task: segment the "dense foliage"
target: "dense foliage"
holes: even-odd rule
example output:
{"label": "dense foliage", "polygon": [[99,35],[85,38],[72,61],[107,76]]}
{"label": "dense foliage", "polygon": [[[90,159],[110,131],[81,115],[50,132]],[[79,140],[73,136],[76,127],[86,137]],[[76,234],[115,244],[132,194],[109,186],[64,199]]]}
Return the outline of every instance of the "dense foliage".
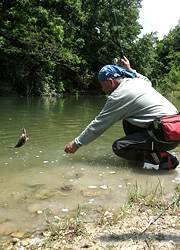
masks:
{"label": "dense foliage", "polygon": [[[144,35],[142,39],[137,39],[142,27],[138,22],[139,12],[141,5],[141,0],[49,0],[18,0],[14,1],[0,0],[0,61],[1,65],[0,78],[1,88],[4,89],[12,88],[22,95],[37,95],[53,93],[61,93],[62,91],[97,90],[97,74],[100,68],[104,65],[112,62],[112,59],[120,54],[120,45],[122,45],[124,52],[130,60],[133,68],[149,77],[158,87],[167,88],[174,90],[179,88],[180,83],[180,67],[178,63],[180,58],[180,22],[162,41],[158,41],[157,37],[155,33]],[[118,28],[115,21],[115,15],[117,19]]]}
{"label": "dense foliage", "polygon": [[157,55],[158,55],[157,59],[159,63],[159,69],[160,73],[157,77],[161,86],[161,88],[165,91],[169,91],[180,90],[180,63],[179,65],[180,59],[180,20],[178,24],[174,29],[170,30],[170,31],[168,35],[164,37],[164,39],[158,43],[157,48]]}

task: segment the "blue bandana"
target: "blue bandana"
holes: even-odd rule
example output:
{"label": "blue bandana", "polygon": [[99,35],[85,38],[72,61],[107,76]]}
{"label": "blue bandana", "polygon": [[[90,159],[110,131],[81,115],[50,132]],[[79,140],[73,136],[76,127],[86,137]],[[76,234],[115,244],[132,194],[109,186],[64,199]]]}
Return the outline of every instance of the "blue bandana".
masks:
{"label": "blue bandana", "polygon": [[134,74],[127,71],[126,70],[126,69],[119,66],[113,65],[107,65],[103,67],[99,72],[98,78],[100,82],[104,82],[108,80],[109,79],[114,79],[118,77],[123,77],[123,78],[127,77],[130,78],[134,78]]}

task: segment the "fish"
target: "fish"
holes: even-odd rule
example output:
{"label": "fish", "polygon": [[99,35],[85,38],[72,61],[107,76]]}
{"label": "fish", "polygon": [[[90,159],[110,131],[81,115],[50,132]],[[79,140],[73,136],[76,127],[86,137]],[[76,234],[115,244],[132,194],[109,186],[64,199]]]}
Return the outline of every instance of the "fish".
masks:
{"label": "fish", "polygon": [[18,143],[16,144],[15,148],[23,146],[27,141],[28,139],[29,141],[29,138],[27,134],[23,133],[19,139]]}
{"label": "fish", "polygon": [[23,127],[22,132],[23,132],[20,138],[19,139],[18,143],[14,146],[15,148],[23,146],[27,141],[28,139],[29,141],[29,138],[26,132],[26,129],[24,128]]}
{"label": "fish", "polygon": [[29,138],[26,132],[26,129],[24,128],[23,127],[22,132],[23,132],[20,138],[19,139],[18,143],[15,145],[15,148],[23,146],[27,141],[28,139],[29,141]]}
{"label": "fish", "polygon": [[24,128],[23,127],[22,132],[23,132],[20,138],[19,139],[19,140],[15,146],[10,146],[7,148],[17,148],[23,146],[27,141],[28,139],[29,141],[29,138],[26,132],[26,129]]}

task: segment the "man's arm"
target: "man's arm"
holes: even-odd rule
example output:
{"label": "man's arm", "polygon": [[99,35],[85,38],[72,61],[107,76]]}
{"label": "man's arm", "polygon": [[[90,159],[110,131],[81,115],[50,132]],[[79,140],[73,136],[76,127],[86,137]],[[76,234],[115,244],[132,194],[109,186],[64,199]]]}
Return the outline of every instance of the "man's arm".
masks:
{"label": "man's arm", "polygon": [[135,78],[140,78],[144,80],[152,85],[152,84],[148,78],[144,76],[139,73],[137,73],[137,71],[131,68],[129,60],[124,56],[125,57],[121,59],[121,67],[125,68],[128,72],[130,72],[134,74]]}

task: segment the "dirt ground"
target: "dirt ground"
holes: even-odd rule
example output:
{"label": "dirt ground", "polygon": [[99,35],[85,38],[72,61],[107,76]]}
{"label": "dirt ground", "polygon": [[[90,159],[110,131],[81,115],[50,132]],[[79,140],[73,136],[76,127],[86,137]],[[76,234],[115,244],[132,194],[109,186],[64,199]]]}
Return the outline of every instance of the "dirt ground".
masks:
{"label": "dirt ground", "polygon": [[133,201],[133,204],[122,207],[117,211],[112,210],[107,210],[103,208],[92,210],[94,211],[79,212],[75,218],[63,219],[56,216],[55,221],[50,223],[46,230],[43,232],[35,232],[32,236],[19,238],[14,234],[11,241],[0,246],[0,249],[13,250],[19,249],[20,250],[30,249],[45,250],[55,249],[72,250],[86,249],[93,250],[109,249],[110,250],[128,250],[151,249],[164,250],[173,249],[180,250],[180,207],[171,203],[161,207],[161,205],[157,203],[148,204]]}

